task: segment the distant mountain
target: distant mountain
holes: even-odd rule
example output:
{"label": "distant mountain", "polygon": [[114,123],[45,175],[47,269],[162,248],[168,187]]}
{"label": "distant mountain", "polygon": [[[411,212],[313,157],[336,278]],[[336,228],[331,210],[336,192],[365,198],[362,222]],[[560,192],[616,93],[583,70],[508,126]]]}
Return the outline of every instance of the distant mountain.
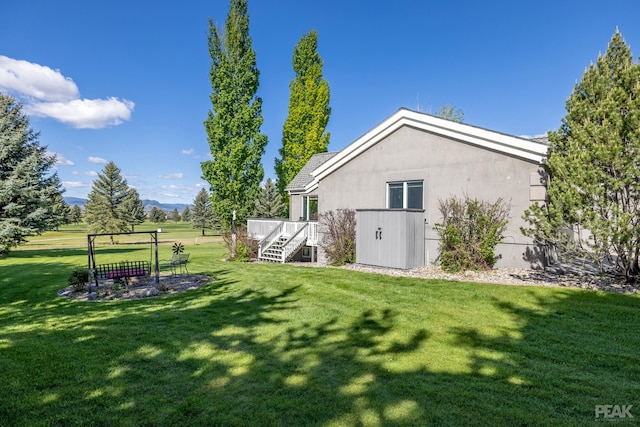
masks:
{"label": "distant mountain", "polygon": [[86,199],[79,198],[75,197],[63,197],[64,200],[69,206],[78,205],[83,208],[85,201],[86,203]]}
{"label": "distant mountain", "polygon": [[143,199],[142,201],[144,208],[145,212],[150,211],[154,206],[166,212],[171,212],[176,208],[181,214],[185,207],[189,206],[191,209],[191,205],[187,204],[175,204],[161,203],[155,200],[151,200]]}
{"label": "distant mountain", "polygon": [[[161,203],[157,201],[153,200],[148,200],[142,200],[145,212],[147,212],[154,207],[156,207],[164,211],[170,213],[176,208],[180,214],[187,206],[192,207],[188,204],[175,204]],[[83,208],[86,201],[86,199],[74,197],[64,197],[64,201],[70,206],[77,205]]]}

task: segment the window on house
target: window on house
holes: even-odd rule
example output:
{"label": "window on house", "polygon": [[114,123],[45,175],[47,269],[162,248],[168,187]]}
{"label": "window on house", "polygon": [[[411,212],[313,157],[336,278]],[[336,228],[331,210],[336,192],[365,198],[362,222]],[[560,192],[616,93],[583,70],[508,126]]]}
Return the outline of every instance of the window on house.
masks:
{"label": "window on house", "polygon": [[402,182],[394,182],[388,183],[388,202],[387,204],[389,209],[423,209],[423,181],[406,181]]}
{"label": "window on house", "polygon": [[302,201],[302,210],[300,219],[303,221],[317,221],[318,217],[318,196],[303,196]]}
{"label": "window on house", "polygon": [[389,199],[388,208],[393,209],[403,209],[403,183],[389,183]]}

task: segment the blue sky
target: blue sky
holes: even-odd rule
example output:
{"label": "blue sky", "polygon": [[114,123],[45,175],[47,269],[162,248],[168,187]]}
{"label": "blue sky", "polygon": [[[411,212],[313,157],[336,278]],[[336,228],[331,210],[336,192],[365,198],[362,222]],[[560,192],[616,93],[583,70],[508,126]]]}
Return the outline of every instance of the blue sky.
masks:
{"label": "blue sky", "polygon": [[[257,56],[264,121],[262,130],[270,140],[263,159],[266,177],[276,178],[272,168],[281,146],[281,129],[287,114],[293,48],[303,34],[315,28],[319,35],[319,52],[324,62],[324,76],[330,83],[332,112],[328,128],[331,133],[330,151],[338,151],[402,107],[431,113],[450,103],[463,111],[466,123],[510,134],[535,136],[559,127],[567,97],[587,66],[605,49],[617,26],[637,59],[640,49],[640,4],[637,0],[583,1],[469,1],[249,0],[250,32]],[[222,27],[229,6],[228,0],[148,1],[144,0],[76,1],[25,0],[4,3],[0,17],[0,90],[18,98],[30,116],[33,129],[40,132],[40,142],[59,157],[58,173],[69,196],[86,197],[97,174],[107,161],[114,161],[128,181],[145,198],[167,203],[190,203],[203,185],[199,163],[210,158],[203,122],[211,106],[207,41],[208,17]]]}

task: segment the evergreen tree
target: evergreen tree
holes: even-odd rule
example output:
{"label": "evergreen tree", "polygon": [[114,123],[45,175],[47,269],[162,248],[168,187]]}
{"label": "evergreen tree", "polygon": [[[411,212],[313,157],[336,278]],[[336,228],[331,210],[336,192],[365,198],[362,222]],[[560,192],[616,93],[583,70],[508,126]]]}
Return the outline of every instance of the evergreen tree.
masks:
{"label": "evergreen tree", "polygon": [[[640,273],[638,262],[640,250],[640,65],[633,61],[633,55],[617,29],[605,53],[587,68],[566,103],[567,112],[558,131],[549,133],[550,151],[548,161],[547,204],[540,206],[535,204],[524,215],[530,220],[531,228],[523,231],[553,245],[591,259],[599,264],[603,270],[609,267],[629,281]],[[581,230],[587,230],[591,237],[583,240]]]}
{"label": "evergreen tree", "polygon": [[225,228],[230,229],[232,234],[231,255],[235,259],[237,236],[236,223],[244,222],[253,210],[254,201],[259,194],[260,186],[264,173],[261,161],[267,142],[267,136],[259,132],[263,121],[261,109],[262,101],[257,95],[259,73],[256,64],[256,57],[249,34],[249,19],[246,0],[231,0],[224,31],[217,28],[210,19],[208,39],[211,61],[210,78],[212,86],[211,100],[213,109],[209,111],[205,124],[211,153],[213,160],[202,163],[203,178],[210,183],[212,205],[218,219]]}
{"label": "evergreen tree", "polygon": [[10,249],[25,242],[27,237],[49,229],[54,226],[52,205],[61,192],[59,179],[57,173],[51,171],[55,164],[55,156],[46,155],[46,146],[40,146],[38,139],[39,135],[30,128],[29,121],[22,111],[22,105],[15,102],[12,97],[0,93],[0,255],[6,254]]}
{"label": "evergreen tree", "polygon": [[284,202],[288,206],[288,196],[284,189],[302,168],[313,154],[327,151],[330,135],[326,130],[331,110],[329,106],[330,96],[329,83],[322,77],[323,62],[317,51],[318,38],[316,30],[302,36],[294,49],[293,60],[293,69],[296,77],[290,82],[290,97],[288,115],[283,127],[282,147],[279,151],[280,157],[275,159],[275,171],[278,177],[277,185]]}
{"label": "evergreen tree", "polygon": [[281,197],[277,190],[276,186],[272,179],[268,178],[265,183],[264,187],[261,191],[260,197],[256,199],[254,216],[262,218],[271,218],[282,217],[286,209]]}
{"label": "evergreen tree", "polygon": [[183,211],[181,215],[182,221],[187,222],[191,221],[190,220],[191,213],[189,208],[190,207],[186,206]]}
{"label": "evergreen tree", "polygon": [[53,202],[51,206],[51,220],[50,228],[59,231],[59,226],[67,224],[70,222],[70,213],[71,209],[67,203],[65,202],[61,193],[58,193],[54,198]]}
{"label": "evergreen tree", "polygon": [[[89,233],[116,233],[129,231],[129,225],[126,219],[123,218],[121,206],[129,194],[129,188],[126,180],[122,177],[120,169],[116,166],[114,162],[110,162],[105,165],[103,170],[94,181],[92,185],[92,189],[85,204],[85,221],[87,222]],[[114,243],[113,236],[110,243]]]}
{"label": "evergreen tree", "polygon": [[141,224],[145,221],[146,217],[142,201],[137,190],[130,188],[127,196],[119,207],[119,211],[121,216],[124,221],[131,226],[131,231],[135,232],[135,225]]}
{"label": "evergreen tree", "polygon": [[160,223],[165,222],[167,218],[167,213],[155,206],[153,206],[149,212],[148,217],[150,221],[156,223]]}
{"label": "evergreen tree", "polygon": [[71,208],[69,216],[69,221],[74,224],[79,224],[82,220],[82,212],[81,208],[77,205],[73,205]]}
{"label": "evergreen tree", "polygon": [[202,229],[202,235],[205,236],[205,229],[212,229],[217,228],[217,223],[215,214],[207,191],[203,188],[197,195],[192,204],[193,207],[190,213],[190,219],[193,229]]}
{"label": "evergreen tree", "polygon": [[178,222],[179,222],[181,218],[180,214],[177,209],[178,208],[174,208],[170,215],[171,220],[172,220],[177,223]]}

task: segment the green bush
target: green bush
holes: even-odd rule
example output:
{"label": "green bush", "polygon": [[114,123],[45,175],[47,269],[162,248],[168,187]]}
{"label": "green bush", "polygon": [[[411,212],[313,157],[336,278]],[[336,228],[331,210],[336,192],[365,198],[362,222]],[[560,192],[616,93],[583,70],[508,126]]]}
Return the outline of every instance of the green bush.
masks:
{"label": "green bush", "polygon": [[320,214],[319,221],[323,234],[323,239],[321,244],[331,265],[343,265],[349,263],[354,263],[356,258],[356,251],[355,210],[349,209],[339,209],[336,211],[330,211]]}
{"label": "green bush", "polygon": [[230,258],[232,237],[230,231],[223,233],[223,240],[225,245],[229,251],[229,260],[244,262],[257,258],[258,252],[258,241],[253,238],[247,233],[246,229],[240,227],[237,229],[236,254],[235,258]]}
{"label": "green bush", "polygon": [[493,268],[498,258],[495,254],[495,248],[502,239],[508,223],[508,215],[511,207],[500,198],[494,203],[472,199],[465,195],[464,201],[453,197],[446,200],[439,200],[439,210],[442,216],[442,222],[433,226],[440,238],[440,263],[444,271],[455,272],[467,270],[480,270]]}
{"label": "green bush", "polygon": [[68,280],[68,284],[73,287],[74,291],[79,292],[85,290],[85,286],[89,279],[88,275],[88,271],[86,267],[76,267],[72,272]]}

